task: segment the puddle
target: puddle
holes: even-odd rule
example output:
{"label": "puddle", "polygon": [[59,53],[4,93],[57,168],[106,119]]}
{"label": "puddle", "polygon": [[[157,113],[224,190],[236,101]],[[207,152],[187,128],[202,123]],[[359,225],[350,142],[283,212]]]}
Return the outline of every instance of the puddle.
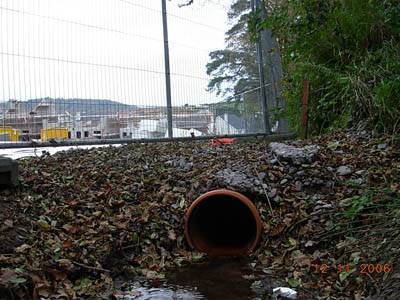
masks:
{"label": "puddle", "polygon": [[271,295],[272,288],[269,279],[264,275],[255,275],[246,260],[216,260],[205,263],[179,269],[166,275],[166,279],[161,281],[148,281],[142,278],[137,278],[133,280],[120,282],[120,292],[116,294],[116,299],[123,300],[143,300],[158,299],[162,300],[173,299],[180,299],[185,300],[196,299],[221,300],[219,299],[242,300],[252,299],[257,300],[265,299],[265,295]]}
{"label": "puddle", "polygon": [[[52,147],[48,147],[26,148],[18,148],[0,149],[0,156],[14,159],[18,159],[35,156],[41,156],[43,152],[47,152],[51,155],[61,151],[66,151],[72,149],[90,149],[92,148],[107,147],[111,145],[83,145],[81,146],[70,146]],[[121,146],[120,144],[113,145],[111,146],[117,147]],[[1,142],[0,145],[1,148]]]}

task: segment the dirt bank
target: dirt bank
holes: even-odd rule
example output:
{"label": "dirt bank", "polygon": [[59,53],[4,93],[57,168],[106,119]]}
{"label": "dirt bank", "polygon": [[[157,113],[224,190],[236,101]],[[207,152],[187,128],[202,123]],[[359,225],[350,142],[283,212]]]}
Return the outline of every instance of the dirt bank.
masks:
{"label": "dirt bank", "polygon": [[[53,155],[21,160],[21,183],[16,189],[0,192],[1,224],[0,284],[3,295],[28,299],[38,297],[95,298],[100,292],[104,295],[113,294],[113,278],[121,273],[143,275],[149,278],[162,278],[166,269],[194,263],[206,258],[188,248],[183,236],[183,213],[190,203],[203,192],[220,187],[229,188],[244,193],[253,199],[262,215],[264,226],[264,237],[259,249],[251,256],[253,268],[279,276],[290,286],[298,290],[300,299],[334,296],[338,299],[354,298],[361,299],[369,295],[383,299],[396,295],[400,277],[399,264],[400,161],[399,140],[392,137],[374,136],[367,132],[358,133],[348,132],[321,137],[305,142],[288,142],[297,149],[310,145],[303,158],[286,156],[265,142],[253,140],[215,148],[208,142],[141,144],[85,150],[74,150]],[[368,273],[368,265],[373,265],[375,269]]]}

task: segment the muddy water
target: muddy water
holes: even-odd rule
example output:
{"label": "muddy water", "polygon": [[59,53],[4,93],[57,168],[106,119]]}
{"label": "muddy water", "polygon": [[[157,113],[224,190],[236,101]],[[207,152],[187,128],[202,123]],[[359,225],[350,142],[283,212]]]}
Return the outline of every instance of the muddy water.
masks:
{"label": "muddy water", "polygon": [[215,260],[209,262],[179,269],[168,274],[165,280],[150,282],[143,279],[137,278],[129,282],[125,282],[121,287],[121,291],[117,299],[124,300],[137,299],[141,300],[154,299],[181,299],[185,300],[196,299],[201,299],[218,300],[225,299],[236,300],[259,299],[269,299],[267,295],[271,295],[272,288],[269,279],[264,275],[254,273],[246,260]]}

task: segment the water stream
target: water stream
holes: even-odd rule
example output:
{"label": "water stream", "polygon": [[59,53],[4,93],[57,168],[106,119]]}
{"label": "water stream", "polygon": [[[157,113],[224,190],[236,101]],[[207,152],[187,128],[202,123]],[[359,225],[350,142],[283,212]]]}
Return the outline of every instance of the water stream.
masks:
{"label": "water stream", "polygon": [[215,260],[209,262],[179,269],[167,274],[166,279],[161,281],[151,281],[141,278],[136,278],[132,280],[121,280],[120,287],[121,291],[116,298],[119,300],[143,300],[158,299],[162,300],[177,299],[188,300],[195,299],[222,300],[220,299],[239,300],[255,299],[253,300],[270,299],[267,295],[271,295],[272,289],[271,280],[264,274],[255,274],[246,260]]}

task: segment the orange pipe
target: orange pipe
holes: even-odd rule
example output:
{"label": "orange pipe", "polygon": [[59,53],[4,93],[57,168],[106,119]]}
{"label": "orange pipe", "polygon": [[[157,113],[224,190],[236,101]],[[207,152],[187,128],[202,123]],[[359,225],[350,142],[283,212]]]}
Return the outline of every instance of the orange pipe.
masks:
{"label": "orange pipe", "polygon": [[248,255],[255,250],[261,238],[262,226],[262,222],[259,214],[255,206],[250,199],[240,193],[224,189],[219,189],[205,193],[195,200],[188,209],[185,215],[185,236],[189,245],[200,252],[206,253],[211,256],[243,256]]}

